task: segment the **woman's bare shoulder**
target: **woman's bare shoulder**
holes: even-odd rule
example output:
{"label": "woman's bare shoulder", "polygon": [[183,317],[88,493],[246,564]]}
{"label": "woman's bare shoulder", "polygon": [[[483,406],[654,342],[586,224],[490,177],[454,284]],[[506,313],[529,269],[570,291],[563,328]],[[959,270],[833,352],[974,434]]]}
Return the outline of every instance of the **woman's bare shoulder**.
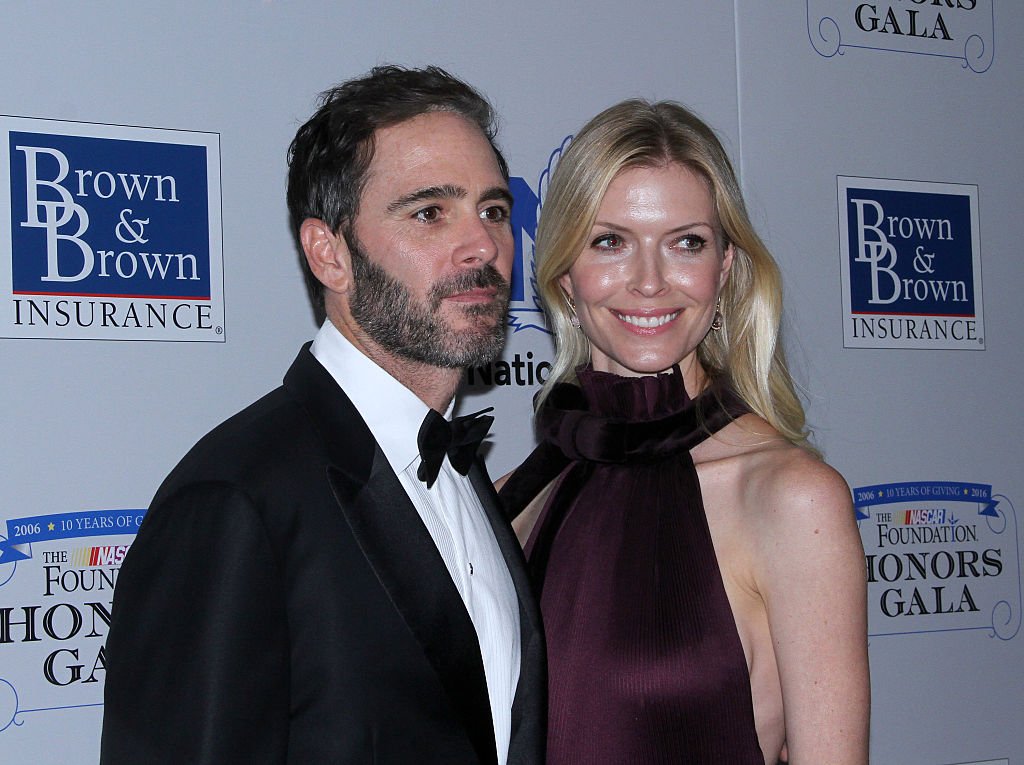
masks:
{"label": "woman's bare shoulder", "polygon": [[754,414],[745,414],[708,438],[693,451],[696,464],[722,461],[733,469],[742,471],[745,479],[768,483],[760,488],[774,488],[772,484],[783,483],[792,488],[833,490],[839,488],[848,493],[845,481],[840,474],[811,450],[790,442],[765,420]]}
{"label": "woman's bare shoulder", "polygon": [[758,528],[759,534],[770,532],[790,534],[792,524],[803,525],[811,518],[826,523],[842,525],[848,529],[853,518],[850,490],[841,474],[808,449],[792,444],[763,419],[752,413],[739,418],[702,443],[694,452],[695,463],[712,479],[720,483],[727,483],[737,510]]}

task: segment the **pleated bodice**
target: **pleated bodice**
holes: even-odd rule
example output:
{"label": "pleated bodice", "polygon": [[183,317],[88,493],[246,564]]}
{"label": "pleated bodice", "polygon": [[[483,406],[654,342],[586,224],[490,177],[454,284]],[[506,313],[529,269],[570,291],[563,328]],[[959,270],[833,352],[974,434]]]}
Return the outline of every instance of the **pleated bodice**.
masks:
{"label": "pleated bodice", "polygon": [[501,496],[513,517],[553,480],[554,487],[526,546],[531,575],[538,590],[547,638],[549,670],[549,765],[609,763],[695,763],[764,764],[755,731],[748,671],[705,516],[700,487],[689,450],[748,409],[728,390],[709,390],[693,401],[687,395],[678,368],[669,374],[630,378],[583,369],[578,372],[580,386],[558,385],[536,417],[541,445],[503,486]]}

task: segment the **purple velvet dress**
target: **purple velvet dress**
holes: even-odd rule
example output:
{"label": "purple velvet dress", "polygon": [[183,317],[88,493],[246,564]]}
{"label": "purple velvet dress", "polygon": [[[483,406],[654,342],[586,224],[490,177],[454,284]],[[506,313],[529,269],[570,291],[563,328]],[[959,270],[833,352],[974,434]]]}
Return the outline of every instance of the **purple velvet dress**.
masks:
{"label": "purple velvet dress", "polygon": [[687,397],[680,372],[629,379],[587,369],[579,371],[580,386],[558,385],[536,418],[541,444],[503,486],[501,495],[513,517],[552,480],[557,482],[525,549],[538,591],[548,644],[549,682],[548,765],[695,763],[764,765],[754,725],[748,670],[708,529],[700,488],[689,450],[748,409],[729,391],[707,391],[694,402]]}

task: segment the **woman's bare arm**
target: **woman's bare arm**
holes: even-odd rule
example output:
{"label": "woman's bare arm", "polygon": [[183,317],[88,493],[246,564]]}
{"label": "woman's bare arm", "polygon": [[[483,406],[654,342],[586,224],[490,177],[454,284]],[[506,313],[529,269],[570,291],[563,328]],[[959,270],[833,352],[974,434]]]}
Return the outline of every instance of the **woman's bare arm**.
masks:
{"label": "woman's bare arm", "polygon": [[755,575],[766,608],[782,689],[789,762],[793,765],[864,765],[868,762],[869,680],[867,648],[866,583],[863,552],[847,485],[841,476],[829,466],[805,454],[780,456],[782,464],[758,481],[764,515]]}

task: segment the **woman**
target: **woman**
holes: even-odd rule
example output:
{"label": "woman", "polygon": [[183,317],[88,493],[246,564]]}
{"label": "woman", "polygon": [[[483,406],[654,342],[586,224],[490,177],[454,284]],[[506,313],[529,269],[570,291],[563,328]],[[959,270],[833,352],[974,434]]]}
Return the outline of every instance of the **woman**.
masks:
{"label": "woman", "polygon": [[778,344],[781,292],[778,269],[748,220],[733,169],[713,130],[676,103],[631,100],[610,108],[587,124],[564,153],[552,177],[537,235],[538,286],[556,337],[556,358],[549,381],[538,396],[537,425],[541,445],[501,486],[538,587],[548,640],[550,684],[548,763],[569,763],[749,763],[840,764],[866,762],[869,704],[864,563],[847,485],[807,446],[803,415]]}

